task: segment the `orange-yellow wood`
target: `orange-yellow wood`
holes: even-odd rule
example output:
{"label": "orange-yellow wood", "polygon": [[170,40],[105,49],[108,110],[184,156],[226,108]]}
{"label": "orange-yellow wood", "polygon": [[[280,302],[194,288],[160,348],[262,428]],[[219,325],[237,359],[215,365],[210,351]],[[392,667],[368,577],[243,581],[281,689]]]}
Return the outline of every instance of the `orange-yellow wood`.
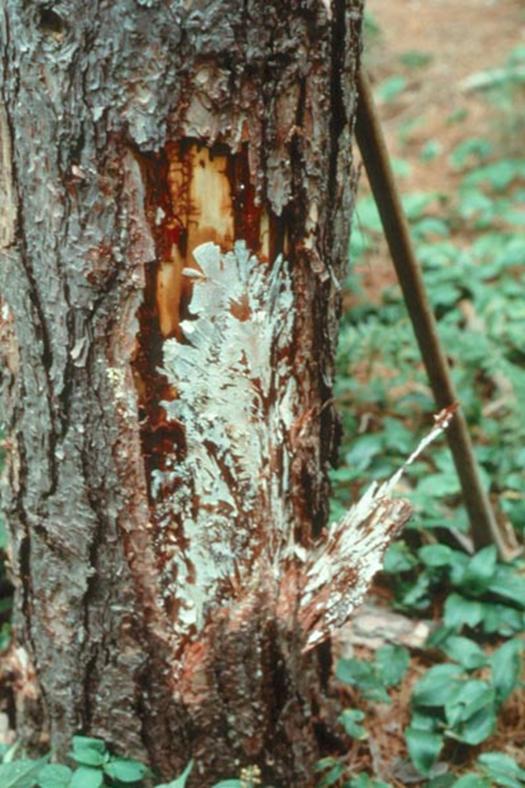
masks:
{"label": "orange-yellow wood", "polygon": [[227,155],[211,155],[209,149],[191,143],[182,153],[180,145],[169,146],[168,188],[172,207],[172,216],[167,227],[173,240],[169,248],[169,256],[160,263],[157,276],[157,301],[161,333],[166,337],[179,334],[180,307],[185,291],[190,285],[187,277],[182,274],[184,268],[195,267],[193,252],[198,245],[211,240],[226,249],[232,248],[234,237],[234,221],[231,188],[227,172]]}

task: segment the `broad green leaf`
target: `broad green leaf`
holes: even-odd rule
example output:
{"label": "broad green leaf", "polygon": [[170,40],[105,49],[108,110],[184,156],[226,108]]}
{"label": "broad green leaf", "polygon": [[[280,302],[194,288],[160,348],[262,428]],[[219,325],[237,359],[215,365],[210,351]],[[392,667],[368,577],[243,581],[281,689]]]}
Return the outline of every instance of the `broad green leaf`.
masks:
{"label": "broad green leaf", "polygon": [[417,566],[417,560],[411,552],[405,542],[399,541],[391,544],[387,549],[384,556],[384,564],[383,569],[386,573],[393,574],[410,570]]}
{"label": "broad green leaf", "polygon": [[454,260],[456,260],[460,252],[456,246],[449,241],[442,241],[427,244],[420,242],[418,245],[418,253],[424,268],[433,276],[437,275],[434,272],[442,271],[447,266],[451,265]]}
{"label": "broad green leaf", "polygon": [[70,788],[100,788],[104,782],[104,775],[102,770],[88,767],[89,766],[80,766],[73,774],[70,785]]}
{"label": "broad green leaf", "polygon": [[[439,497],[447,497],[457,494],[460,489],[458,478],[451,470],[451,472],[430,474],[425,477],[418,485],[418,492],[425,495]],[[456,288],[449,285],[440,286],[440,290],[445,291],[444,297],[441,299],[441,303],[447,304],[454,303],[458,298],[459,294]]]}
{"label": "broad green leaf", "polygon": [[77,735],[72,738],[73,746],[73,752],[77,752],[77,750],[82,750],[89,749],[104,754],[108,751],[105,742],[101,739]]}
{"label": "broad green leaf", "polygon": [[[226,779],[228,780],[223,780],[218,783],[214,784],[213,788],[244,788],[243,782],[237,779]],[[169,784],[170,788],[171,788],[171,784]],[[162,788],[162,786],[157,787]]]}
{"label": "broad green leaf", "polygon": [[422,610],[429,606],[430,600],[429,592],[430,584],[430,579],[427,573],[420,573],[415,582],[406,585],[403,589],[403,593],[399,597],[399,605],[407,609]]}
{"label": "broad green leaf", "polygon": [[0,764],[0,784],[1,788],[33,788],[36,784],[37,777],[40,771],[47,762],[47,758],[36,760],[21,760]]}
{"label": "broad green leaf", "polygon": [[434,568],[446,567],[452,562],[453,550],[446,545],[438,544],[434,544],[432,545],[426,545],[418,550],[418,556],[426,566]]}
{"label": "broad green leaf", "polygon": [[416,683],[413,690],[412,699],[413,704],[420,706],[444,706],[448,699],[457,693],[458,685],[462,672],[462,668],[457,665],[447,663],[430,668]]}
{"label": "broad green leaf", "polygon": [[350,658],[339,660],[336,670],[336,677],[341,681],[356,687],[362,692],[365,698],[379,702],[390,703],[391,699],[386,691],[383,683],[371,664],[359,659]]}
{"label": "broad green leaf", "polygon": [[497,251],[496,260],[497,265],[501,268],[520,265],[520,262],[524,259],[525,253],[525,240],[520,237],[512,237],[505,240],[505,236],[500,235],[500,245]]}
{"label": "broad green leaf", "polygon": [[471,717],[466,720],[455,728],[446,731],[447,735],[460,741],[473,746],[480,744],[493,734],[497,720],[494,704],[482,709]]}
{"label": "broad green leaf", "polygon": [[94,767],[103,765],[108,759],[108,755],[106,745],[103,740],[89,737],[79,736],[73,736],[73,750],[71,754],[72,758],[78,763],[87,766],[92,766]]}
{"label": "broad green leaf", "polygon": [[423,146],[420,152],[419,157],[422,161],[432,161],[436,158],[441,154],[443,150],[443,145],[437,140],[433,139],[426,142]]}
{"label": "broad green leaf", "polygon": [[525,770],[520,767],[513,758],[506,754],[498,752],[487,752],[479,756],[478,762],[497,785],[504,786],[508,788],[518,788],[525,783]]}
{"label": "broad green leaf", "polygon": [[375,91],[375,94],[378,101],[387,103],[396,99],[405,89],[407,85],[407,81],[402,75],[396,75],[386,79],[378,85]]}
{"label": "broad green leaf", "polygon": [[375,16],[371,12],[367,7],[364,11],[363,20],[363,29],[365,37],[371,40],[380,36],[381,34],[381,28],[378,23]]}
{"label": "broad green leaf", "polygon": [[[452,472],[448,474],[436,474],[426,479],[423,491],[425,495],[431,495],[431,488],[435,486],[436,492],[436,496],[442,498],[456,495],[460,488],[458,480]],[[437,310],[441,307],[452,307],[459,301],[463,294],[458,285],[445,282],[445,283],[434,286],[429,294],[432,306]]]}
{"label": "broad green leaf", "polygon": [[59,764],[48,764],[38,773],[38,784],[39,788],[69,788],[70,783],[73,772],[69,767]]}
{"label": "broad green leaf", "polygon": [[466,554],[457,550],[452,550],[450,565],[450,580],[452,585],[459,586],[462,582],[465,570],[469,562],[469,556]]}
{"label": "broad green leaf", "polygon": [[[409,454],[413,450],[414,440],[414,432],[406,427],[403,422],[398,419],[387,417],[383,418],[384,444],[386,448],[397,454],[405,455]],[[395,544],[404,544],[404,542],[399,542]]]}
{"label": "broad green leaf", "polygon": [[450,236],[450,229],[448,224],[442,219],[431,216],[427,216],[422,218],[415,223],[411,225],[412,233],[416,240],[423,239],[429,239],[437,237],[443,238]]}
{"label": "broad green leaf", "polygon": [[360,471],[366,470],[371,465],[372,459],[383,452],[383,439],[382,435],[376,433],[372,433],[361,436],[354,441],[350,450],[345,456],[345,461],[347,465]]}
{"label": "broad green leaf", "polygon": [[407,177],[411,174],[412,170],[412,165],[406,160],[395,157],[391,157],[391,162],[394,173],[397,178],[402,178]]}
{"label": "broad green leaf", "polygon": [[430,634],[427,638],[426,643],[425,642],[426,647],[438,648],[442,648],[444,643],[454,634],[454,630],[448,627],[442,625],[435,628]]}
{"label": "broad green leaf", "polygon": [[482,623],[483,631],[489,634],[498,633],[503,636],[508,637],[525,629],[525,618],[523,612],[507,605],[483,602],[482,605]]}
{"label": "broad green leaf", "polygon": [[[156,788],[185,788],[186,783],[194,765],[193,759],[189,761],[184,770],[176,779],[169,783],[156,786]],[[239,780],[227,780],[216,785],[224,786],[230,783],[230,788],[237,788],[241,785]],[[217,786],[213,787],[217,788]]]}
{"label": "broad green leaf", "polygon": [[496,694],[496,699],[499,704],[507,699],[519,683],[522,667],[522,656],[524,645],[521,639],[513,639],[508,641],[498,648],[490,657],[490,662],[492,669],[492,680]]}
{"label": "broad green leaf", "polygon": [[470,163],[474,160],[478,160],[486,159],[492,152],[493,145],[484,138],[470,138],[458,144],[452,152],[450,156],[450,161],[453,167],[459,169]]}
{"label": "broad green leaf", "polygon": [[4,764],[13,762],[16,758],[17,754],[20,749],[20,742],[15,741],[11,746],[5,745],[4,744],[2,752],[2,762]]}
{"label": "broad green leaf", "polygon": [[370,195],[359,200],[356,210],[356,223],[362,227],[373,232],[380,233],[382,232],[382,224],[374,198]]}
{"label": "broad green leaf", "polygon": [[465,568],[461,582],[461,589],[470,596],[476,596],[485,592],[495,578],[497,559],[497,548],[493,545],[484,548],[472,557]]}
{"label": "broad green leaf", "polygon": [[500,566],[497,570],[487,589],[491,593],[509,601],[522,609],[525,609],[525,578],[518,574],[516,570],[510,567]]}
{"label": "broad green leaf", "polygon": [[107,762],[108,758],[107,755],[88,748],[84,749],[79,749],[69,755],[80,765],[95,767],[103,766]]}
{"label": "broad green leaf", "polygon": [[496,191],[501,191],[505,189],[518,177],[523,168],[523,160],[515,159],[503,159],[477,168],[468,174],[464,179],[464,184],[478,186],[483,183],[487,183]]}
{"label": "broad green leaf", "polygon": [[382,680],[386,687],[395,686],[402,680],[408,668],[410,661],[410,655],[408,651],[405,647],[397,645],[386,645],[377,649],[375,659],[378,671]]}
{"label": "broad green leaf", "polygon": [[410,757],[416,769],[423,775],[428,775],[432,767],[435,763],[441,751],[443,744],[443,737],[438,734],[415,728],[410,727],[405,730],[405,736]]}
{"label": "broad green leaf", "polygon": [[451,788],[457,778],[453,774],[446,773],[433,778],[426,784],[426,788]]}
{"label": "broad green leaf", "polygon": [[399,57],[400,62],[406,67],[415,69],[427,66],[432,61],[434,56],[430,53],[417,50],[409,50],[402,53]]}
{"label": "broad green leaf", "polygon": [[474,773],[470,773],[461,777],[452,784],[452,788],[491,788],[491,784],[483,778],[478,774]]}
{"label": "broad green leaf", "polygon": [[343,726],[347,734],[351,737],[358,740],[362,740],[367,738],[368,734],[365,728],[359,724],[365,718],[365,714],[361,711],[356,709],[345,709],[339,717],[338,720]]}
{"label": "broad green leaf", "polygon": [[114,758],[104,765],[104,771],[111,779],[126,783],[138,782],[144,778],[148,771],[147,767],[143,764],[133,760]]}
{"label": "broad green leaf", "polygon": [[471,679],[461,683],[445,704],[445,713],[448,724],[454,728],[459,724],[467,720],[475,715],[483,709],[488,710],[487,713],[491,713],[494,707],[495,693],[493,687],[486,682],[478,679]]}
{"label": "broad green leaf", "polygon": [[471,219],[477,216],[482,216],[491,221],[495,216],[495,205],[492,199],[476,188],[463,188],[460,193],[459,214],[463,219]]}
{"label": "broad green leaf", "polygon": [[459,636],[450,636],[441,647],[448,657],[462,665],[467,670],[475,670],[487,664],[488,659],[484,652],[477,643],[467,638]]}
{"label": "broad green leaf", "polygon": [[444,624],[454,630],[459,630],[464,626],[468,626],[472,628],[478,625],[482,619],[483,615],[483,611],[482,604],[478,601],[470,600],[456,593],[452,593],[447,597],[444,608]]}
{"label": "broad green leaf", "polygon": [[[9,745],[5,743],[0,743],[0,763],[10,762],[5,760],[10,748],[10,745]],[[9,759],[12,760],[14,759]]]}
{"label": "broad green leaf", "polygon": [[495,693],[493,687],[483,680],[470,680],[463,683],[455,694],[446,702],[445,711],[448,724],[447,735],[460,741],[473,745],[479,744],[492,734],[496,723],[495,702]]}
{"label": "broad green leaf", "polygon": [[[326,788],[337,783],[339,779],[344,773],[346,768],[344,764],[337,759],[332,757],[326,757],[317,762],[315,767],[316,771],[320,771],[325,772],[317,784],[317,788]],[[238,788],[242,788],[241,784]]]}
{"label": "broad green leaf", "polygon": [[391,785],[380,780],[375,780],[365,773],[362,773],[352,778],[349,782],[346,782],[344,788],[391,788]]}
{"label": "broad green leaf", "polygon": [[421,218],[429,207],[441,196],[435,192],[413,192],[402,196],[402,201],[403,207],[409,221],[413,222]]}
{"label": "broad green leaf", "polygon": [[443,727],[444,715],[442,719],[440,713],[434,708],[416,708],[413,711],[411,719],[410,727],[431,732],[438,732]]}

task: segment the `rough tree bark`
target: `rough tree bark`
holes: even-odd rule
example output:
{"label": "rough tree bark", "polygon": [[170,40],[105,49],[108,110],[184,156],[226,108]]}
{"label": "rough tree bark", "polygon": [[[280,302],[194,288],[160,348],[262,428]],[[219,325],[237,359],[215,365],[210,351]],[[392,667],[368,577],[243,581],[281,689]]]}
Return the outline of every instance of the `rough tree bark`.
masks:
{"label": "rough tree bark", "polygon": [[34,695],[20,704],[18,725],[27,741],[32,728],[48,729],[53,749],[63,754],[73,732],[102,736],[125,753],[148,760],[168,778],[195,757],[194,785],[206,786],[248,764],[258,764],[267,783],[306,786],[319,750],[323,674],[315,648],[346,615],[376,566],[385,534],[408,515],[405,504],[359,512],[359,534],[345,532],[311,545],[326,522],[327,466],[336,449],[338,428],[331,397],[341,278],[346,260],[352,189],[350,147],[362,10],[360,0],[45,0],[2,0],[1,23],[2,107],[0,117],[3,209],[0,237],[5,409],[10,448],[4,503],[12,538],[12,568],[17,588],[16,634],[20,651],[39,676]]}

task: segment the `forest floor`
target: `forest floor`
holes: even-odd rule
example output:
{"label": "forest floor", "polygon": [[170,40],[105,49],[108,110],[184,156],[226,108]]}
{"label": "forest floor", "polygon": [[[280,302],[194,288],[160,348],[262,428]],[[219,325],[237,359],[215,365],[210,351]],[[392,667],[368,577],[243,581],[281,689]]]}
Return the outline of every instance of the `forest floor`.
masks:
{"label": "forest floor", "polygon": [[[522,85],[503,83],[496,102],[486,92],[472,89],[474,74],[503,68],[514,51],[525,63],[525,3],[517,0],[368,0],[365,59],[401,191],[408,199],[411,224],[436,220],[449,227],[433,236],[422,231],[418,243],[424,257],[430,244],[454,243],[456,250],[469,250],[481,233],[507,232],[492,216],[484,226],[476,209],[462,206],[465,173],[473,160],[484,161],[484,145],[490,149],[487,161],[522,161],[525,156],[525,95]],[[361,773],[363,782],[344,782],[351,786],[385,785],[365,777],[365,773],[390,785],[453,785],[458,774],[471,773],[481,752],[503,752],[525,768],[525,691],[519,690],[500,708],[496,730],[478,746],[468,746],[462,738],[445,737],[445,746],[427,783],[409,761],[404,733],[411,719],[411,695],[415,681],[445,657],[425,643],[430,631],[442,615],[447,591],[436,587],[436,598],[411,597],[418,603],[398,605],[387,575],[380,575],[368,599],[344,633],[339,645],[341,657],[372,662],[377,648],[392,643],[410,650],[410,665],[398,687],[390,692],[391,704],[380,703],[359,679],[347,681],[347,705],[364,713],[365,734],[355,734],[347,760],[352,774]],[[370,210],[369,188],[362,172],[354,228],[359,236],[345,300],[352,325],[349,346],[364,339],[370,315],[377,321],[379,341],[369,332],[370,353],[380,354],[382,309],[391,307],[396,278],[384,239]],[[396,395],[392,389],[374,404],[370,397],[373,375],[399,382],[383,358],[372,362],[365,354],[363,363],[340,361],[345,374],[358,376],[358,383],[341,387],[352,412],[346,466],[355,463],[372,478],[379,478],[386,467],[380,451],[391,448],[388,439],[371,443],[386,426],[414,425],[405,408],[396,413]],[[525,785],[525,773],[498,781],[490,771],[464,786]],[[353,484],[352,495],[360,494],[363,477],[344,467],[334,475],[335,484]],[[443,314],[459,305],[467,316],[483,305],[457,296],[448,303],[436,301]],[[472,376],[483,388],[479,410],[491,414],[489,401],[495,387]],[[414,342],[412,361],[419,369],[419,383],[407,382],[414,395],[426,389]],[[507,191],[496,188],[495,204],[502,197],[516,199],[518,187],[511,177]],[[414,555],[421,546],[434,542],[413,534],[406,540]],[[490,655],[497,647],[499,638],[491,636],[483,644]],[[474,438],[489,446],[482,427],[474,425]],[[524,231],[524,214],[516,219],[515,239]],[[511,493],[523,500],[524,457],[522,452],[521,491]],[[523,289],[524,244],[519,267]],[[489,281],[506,289],[506,278]],[[519,626],[512,631],[518,639],[524,635]],[[385,402],[392,409],[387,420],[384,415]],[[337,763],[332,762],[332,778],[337,776]],[[418,215],[418,204],[430,206]],[[403,384],[395,390],[404,396]],[[524,191],[519,211],[525,207]],[[323,785],[344,783],[327,780]]]}
{"label": "forest floor", "polygon": [[[524,150],[523,137],[512,137],[513,130],[508,128],[508,123],[480,93],[466,89],[465,83],[472,75],[484,70],[501,67],[515,47],[525,44],[525,3],[520,0],[415,0],[367,0],[366,6],[379,30],[369,34],[365,54],[365,62],[374,85],[380,85],[391,78],[403,77],[407,86],[392,98],[377,102],[390,156],[410,163],[410,167],[400,183],[401,191],[436,192],[452,195],[457,189],[461,174],[444,164],[455,148],[470,137],[490,136],[514,154]],[[368,296],[377,302],[383,289],[397,280],[385,243],[358,267]],[[439,145],[437,156],[431,159],[424,155],[425,146],[434,141]],[[361,186],[366,190],[366,175]]]}

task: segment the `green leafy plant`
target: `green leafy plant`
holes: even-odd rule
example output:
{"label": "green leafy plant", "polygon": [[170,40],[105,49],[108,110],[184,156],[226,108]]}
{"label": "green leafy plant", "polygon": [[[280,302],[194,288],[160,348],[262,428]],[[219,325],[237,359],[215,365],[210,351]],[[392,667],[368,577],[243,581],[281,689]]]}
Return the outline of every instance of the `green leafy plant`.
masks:
{"label": "green leafy plant", "polygon": [[409,654],[406,648],[396,645],[386,645],[377,649],[373,662],[355,658],[339,659],[336,670],[336,677],[342,682],[357,688],[365,699],[379,702],[390,703],[390,698],[387,689],[398,684],[405,674],[410,661]]}
{"label": "green leafy plant", "polygon": [[391,788],[389,784],[383,781],[375,779],[365,773],[360,773],[356,775],[350,775],[348,768],[339,758],[327,757],[320,760],[316,767],[316,771],[322,773],[322,775],[317,783],[317,788],[328,788],[329,786],[340,785],[344,788]]}
{"label": "green leafy plant", "polygon": [[497,68],[486,69],[471,75],[464,83],[464,87],[470,90],[483,91],[487,98],[498,108],[498,133],[507,149],[519,149],[517,142],[523,134],[525,123],[524,99],[525,95],[525,47],[522,43],[512,50],[503,65]]}
{"label": "green leafy plant", "polygon": [[459,633],[465,628],[487,635],[498,634],[506,637],[525,628],[525,579],[522,575],[522,564],[511,565],[498,563],[495,547],[489,546],[472,556],[443,544],[431,544],[423,546],[414,552],[403,543],[394,543],[387,551],[383,570],[394,577],[394,590],[398,608],[406,610],[423,610],[428,607],[437,590],[450,589],[450,594],[444,596],[443,619],[447,631]]}
{"label": "green leafy plant", "polygon": [[[456,387],[474,437],[482,473],[498,497],[502,509],[515,528],[522,529],[525,523],[525,426],[519,405],[525,396],[525,357],[522,340],[525,322],[525,310],[517,285],[525,256],[523,198],[525,167],[522,159],[496,158],[494,143],[483,137],[472,137],[457,145],[450,157],[451,169],[462,172],[456,197],[447,201],[438,193],[409,193],[403,200],[442,340],[450,357]],[[406,440],[397,438],[407,431],[413,439],[435,408],[398,286],[385,287],[380,304],[361,299],[358,278],[353,272],[348,281],[355,294],[352,307],[345,315],[339,348],[337,393],[342,407],[350,406],[351,412],[343,418],[347,440],[341,454],[341,466],[333,474],[335,494],[334,515],[341,512],[366,483],[388,474],[400,460]],[[417,514],[410,528],[464,530],[468,524],[459,504],[459,488],[448,451],[443,448],[410,473],[415,488],[411,495]],[[357,202],[354,239],[350,251],[353,263],[362,265],[367,257],[385,249],[380,219],[372,195],[364,194]],[[424,608],[426,579],[420,579],[418,598]],[[368,414],[363,430],[362,414]],[[465,235],[472,239],[466,247]]]}
{"label": "green leafy plant", "polygon": [[[525,313],[519,288],[525,259],[524,225],[525,169],[521,151],[503,151],[499,140],[480,135],[464,139],[440,159],[458,188],[448,200],[437,192],[411,192],[402,198],[434,312],[476,448],[483,483],[499,502],[500,512],[521,534],[525,528],[525,423],[521,411],[525,393]],[[501,707],[521,684],[522,634],[525,629],[525,561],[501,565],[492,546],[473,554],[467,547],[469,522],[462,507],[458,478],[447,447],[443,444],[411,471],[402,495],[410,498],[416,511],[403,536],[386,551],[382,584],[393,590],[393,605],[408,615],[430,613],[440,622],[429,639],[425,660],[435,661],[437,650],[445,661],[430,668],[415,686],[407,744],[414,764],[429,778],[428,788],[523,784],[522,765],[503,753],[485,753],[477,759],[475,770],[461,776],[453,775],[454,750],[482,745],[496,727]],[[342,407],[346,439],[342,449],[340,466],[332,473],[334,516],[348,506],[370,482],[387,477],[408,454],[413,439],[430,419],[435,407],[398,285],[384,285],[372,300],[363,286],[368,271],[383,267],[386,250],[379,216],[370,193],[365,192],[357,201],[355,225],[359,239],[350,249],[353,268],[348,280],[350,309],[344,315],[338,357],[337,396]],[[338,667],[338,677],[357,689],[368,705],[386,702],[389,694],[376,661],[344,660]],[[420,116],[401,121],[396,129],[401,143],[410,140],[426,121]],[[366,744],[366,721],[349,708],[347,733]],[[442,155],[440,145],[431,139],[417,148],[421,165]],[[348,773],[335,762],[322,773],[338,785],[346,784]],[[399,79],[386,82],[386,100],[394,101],[407,86]],[[453,110],[446,123],[458,124],[468,116],[462,107]],[[438,756],[449,761],[447,774],[433,772]],[[516,105],[517,84],[508,89]]]}
{"label": "green leafy plant", "polygon": [[[149,768],[140,762],[111,754],[103,740],[84,736],[73,736],[70,758],[75,764],[74,768],[65,764],[49,763],[49,756],[34,760],[15,760],[17,744],[5,752],[0,767],[0,785],[4,788],[99,788],[112,787],[117,788],[142,786],[146,780],[150,786],[154,775]],[[180,776],[168,783],[157,784],[157,788],[184,788],[193,767],[193,761],[190,761]],[[239,783],[239,788],[251,788],[246,786]]]}
{"label": "green leafy plant", "polygon": [[[336,670],[336,677],[343,683],[356,688],[366,701],[385,703],[391,703],[388,689],[400,683],[407,671],[410,659],[408,650],[399,645],[385,645],[377,650],[373,662],[355,658],[344,658],[339,660]],[[320,759],[315,770],[323,774],[316,786],[323,788],[340,783],[345,788],[388,788],[386,783],[372,778],[367,774],[351,774],[348,765],[343,760],[333,757]],[[348,708],[343,711],[338,720],[348,736],[355,740],[362,741],[368,738],[366,727],[362,724],[365,720],[365,713],[359,709]]]}
{"label": "green leafy plant", "polygon": [[513,758],[506,754],[498,752],[485,752],[477,760],[479,771],[470,773],[463,776],[457,781],[453,783],[454,787],[465,788],[490,788],[494,785],[510,788],[520,788],[525,782],[525,770],[519,766]]}
{"label": "green leafy plant", "polygon": [[145,777],[152,775],[147,767],[136,761],[115,756],[108,751],[105,742],[99,739],[81,736],[74,736],[72,743],[71,759],[77,764],[75,770],[65,765],[52,764],[46,765],[38,774],[38,788],[100,788],[100,786],[118,786],[127,784],[136,785],[141,783]]}
{"label": "green leafy plant", "polygon": [[378,101],[386,103],[392,102],[397,99],[406,88],[408,84],[406,78],[400,75],[396,75],[386,79],[376,88],[375,93]]}
{"label": "green leafy plant", "polygon": [[474,641],[463,637],[451,636],[442,643],[441,648],[454,661],[436,665],[428,670],[412,689],[412,719],[406,734],[409,753],[416,768],[423,774],[429,774],[447,740],[455,740],[471,746],[479,745],[489,737],[495,729],[498,711],[501,705],[520,684],[521,658],[524,645],[520,639],[509,640],[488,656]]}
{"label": "green leafy plant", "polygon": [[[38,775],[47,764],[47,758],[43,758],[38,760],[28,760],[24,759],[18,760],[11,760],[8,752],[0,766],[0,785],[4,788],[32,788],[38,784],[36,781]],[[58,782],[57,788],[61,785]]]}
{"label": "green leafy plant", "polygon": [[424,68],[432,62],[433,56],[429,53],[413,49],[415,50],[408,50],[400,55],[399,59],[402,65],[411,69],[417,69]]}

